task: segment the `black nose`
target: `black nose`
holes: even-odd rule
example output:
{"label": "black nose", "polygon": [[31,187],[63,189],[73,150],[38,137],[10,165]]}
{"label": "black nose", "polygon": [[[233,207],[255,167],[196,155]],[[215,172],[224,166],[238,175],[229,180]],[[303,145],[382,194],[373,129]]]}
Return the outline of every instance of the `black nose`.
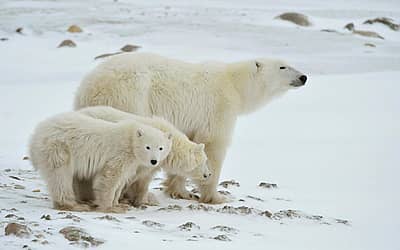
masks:
{"label": "black nose", "polygon": [[211,173],[207,174],[209,175],[205,174],[202,176],[205,178],[207,178],[211,176]]}
{"label": "black nose", "polygon": [[150,161],[152,165],[156,165],[157,164],[157,160],[152,160]]}
{"label": "black nose", "polygon": [[299,78],[303,84],[305,84],[307,80],[307,76],[305,75],[300,76]]}

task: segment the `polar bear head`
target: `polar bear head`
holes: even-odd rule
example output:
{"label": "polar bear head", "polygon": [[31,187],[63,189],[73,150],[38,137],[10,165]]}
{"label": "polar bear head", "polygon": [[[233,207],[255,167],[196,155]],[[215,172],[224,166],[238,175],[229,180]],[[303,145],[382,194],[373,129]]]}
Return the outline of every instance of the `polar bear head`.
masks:
{"label": "polar bear head", "polygon": [[132,143],[133,147],[133,152],[139,165],[154,167],[158,166],[160,162],[164,160],[168,155],[170,153],[172,144],[171,135],[160,131],[160,130],[147,126],[136,129],[136,130]]}
{"label": "polar bear head", "polygon": [[212,175],[207,165],[207,156],[204,150],[204,144],[197,144],[192,142],[185,136],[183,136],[174,140],[171,152],[168,156],[163,166],[163,170],[170,174],[173,174],[190,178],[196,180],[205,181]]}
{"label": "polar bear head", "polygon": [[234,85],[241,97],[242,103],[241,102],[242,112],[247,113],[255,110],[267,102],[293,88],[297,88],[304,85],[307,80],[307,76],[300,72],[281,60],[261,58],[259,59],[238,63],[234,63],[231,69]]}

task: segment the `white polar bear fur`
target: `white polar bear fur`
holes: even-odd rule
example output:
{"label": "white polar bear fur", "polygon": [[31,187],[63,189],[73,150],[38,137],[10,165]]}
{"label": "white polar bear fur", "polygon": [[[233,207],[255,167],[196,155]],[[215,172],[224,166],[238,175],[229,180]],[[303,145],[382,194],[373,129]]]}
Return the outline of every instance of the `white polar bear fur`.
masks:
{"label": "white polar bear fur", "polygon": [[[208,183],[200,185],[201,197],[200,201],[210,203],[220,203],[226,201],[216,190],[223,161],[230,142],[237,116],[254,111],[276,97],[295,87],[302,85],[300,78],[302,74],[282,61],[270,59],[261,59],[232,63],[210,63],[194,64],[146,53],[131,53],[115,56],[99,65],[88,75],[84,78],[76,94],[74,107],[77,109],[89,106],[106,105],[128,112],[140,115],[153,115],[160,116],[169,121],[188,136],[192,141],[205,144],[205,150],[208,157],[208,162],[212,175]],[[170,188],[177,188],[177,192],[185,189],[185,182],[184,178],[171,175],[166,183],[174,185]]]}
{"label": "white polar bear fur", "polygon": [[70,112],[56,115],[40,123],[33,134],[29,145],[31,162],[46,181],[55,208],[70,210],[88,210],[87,205],[78,204],[73,188],[73,178],[93,181],[94,203],[99,211],[112,212],[123,212],[124,208],[117,203],[122,190],[127,183],[134,177],[139,166],[157,167],[159,163],[165,159],[169,153],[172,143],[167,134],[159,130],[133,120],[113,123],[83,115],[77,112]]}
{"label": "white polar bear fur", "polygon": [[[134,179],[125,193],[126,198],[135,206],[146,204],[152,205],[157,203],[155,197],[150,198],[151,201],[148,201],[148,186],[156,172],[161,168],[167,173],[183,177],[188,177],[195,181],[200,183],[209,178],[210,172],[207,166],[207,157],[204,151],[204,144],[197,144],[190,141],[187,136],[175,128],[172,124],[161,118],[157,117],[144,117],[121,111],[108,106],[96,106],[82,109],[76,112],[98,119],[101,119],[110,122],[118,122],[132,120],[151,126],[171,135],[172,143],[170,152],[166,159],[159,164],[159,169],[139,168]],[[175,198],[174,190],[170,190],[169,194]],[[186,193],[187,198],[191,198],[189,192]],[[181,189],[181,193],[185,191]]]}

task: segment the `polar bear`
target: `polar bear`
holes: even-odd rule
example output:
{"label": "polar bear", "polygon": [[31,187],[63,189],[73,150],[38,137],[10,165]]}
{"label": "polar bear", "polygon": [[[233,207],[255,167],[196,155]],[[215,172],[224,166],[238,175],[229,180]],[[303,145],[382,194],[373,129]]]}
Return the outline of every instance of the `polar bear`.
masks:
{"label": "polar bear", "polygon": [[[162,117],[169,121],[188,136],[191,141],[205,144],[205,149],[208,159],[208,166],[213,174],[207,183],[203,183],[199,187],[201,195],[200,201],[207,203],[220,203],[225,202],[226,198],[219,194],[216,190],[224,158],[231,139],[233,130],[238,116],[252,112],[263,106],[274,98],[283,94],[288,90],[302,86],[306,83],[308,77],[280,60],[262,58],[258,59],[232,63],[189,63],[147,53],[133,53],[114,56],[98,66],[82,80],[75,97],[74,109],[78,109],[89,106],[106,105],[128,112],[140,115],[154,115]],[[169,186],[168,190],[174,190],[182,198],[189,198],[185,189],[185,178],[171,174],[165,183]]]}
{"label": "polar bear", "polygon": [[[76,111],[82,114],[93,118],[100,119],[110,122],[117,122],[133,120],[158,129],[171,135],[172,144],[170,152],[164,161],[160,163],[159,168],[155,169],[140,167],[131,183],[124,193],[124,197],[128,199],[131,204],[138,206],[143,204],[156,205],[158,202],[154,195],[148,192],[148,187],[153,177],[158,170],[163,169],[166,173],[189,178],[198,183],[202,183],[208,179],[211,174],[207,166],[207,157],[204,151],[204,144],[197,144],[190,141],[187,136],[174,127],[172,124],[161,118],[157,117],[144,117],[121,111],[108,106],[93,106]],[[174,189],[167,192],[174,197],[177,195]],[[181,194],[187,190],[180,190]],[[189,192],[187,195],[191,195]]]}
{"label": "polar bear", "polygon": [[139,166],[157,167],[168,155],[172,146],[171,135],[165,133],[152,127],[132,120],[113,123],[91,117],[75,112],[59,114],[40,123],[31,137],[29,148],[32,165],[38,170],[46,181],[55,209],[84,211],[89,209],[88,205],[78,203],[73,191],[73,178],[93,181],[94,205],[98,206],[96,210],[106,212],[124,212],[126,207],[119,205],[118,200],[122,190],[129,180],[133,178]]}

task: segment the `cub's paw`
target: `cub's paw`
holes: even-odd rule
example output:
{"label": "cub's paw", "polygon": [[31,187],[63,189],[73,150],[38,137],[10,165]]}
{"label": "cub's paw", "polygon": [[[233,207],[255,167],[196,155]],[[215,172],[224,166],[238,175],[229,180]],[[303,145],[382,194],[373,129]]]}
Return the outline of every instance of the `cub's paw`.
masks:
{"label": "cub's paw", "polygon": [[172,192],[167,192],[167,193],[171,198],[176,199],[180,199],[195,200],[199,200],[200,197],[196,194],[188,191],[170,191]]}
{"label": "cub's paw", "polygon": [[154,193],[148,192],[145,199],[144,200],[144,205],[152,206],[156,206],[160,205],[160,204]]}
{"label": "cub's paw", "polygon": [[220,194],[216,192],[214,192],[210,194],[202,194],[199,200],[199,202],[203,203],[214,204],[219,204],[226,203],[231,201],[227,196]]}

